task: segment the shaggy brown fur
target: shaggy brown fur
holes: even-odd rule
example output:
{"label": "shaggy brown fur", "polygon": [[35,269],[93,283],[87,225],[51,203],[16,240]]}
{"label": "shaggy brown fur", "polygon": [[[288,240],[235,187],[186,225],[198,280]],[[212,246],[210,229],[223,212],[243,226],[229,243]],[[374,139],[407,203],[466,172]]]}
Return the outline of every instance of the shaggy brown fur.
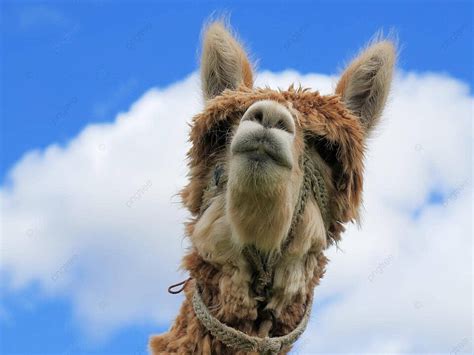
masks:
{"label": "shaggy brown fur", "polygon": [[[193,246],[183,260],[182,267],[189,272],[191,279],[185,286],[185,299],[179,314],[169,332],[150,338],[151,353],[239,354],[243,352],[228,348],[208,333],[194,314],[191,299],[197,282],[201,286],[203,300],[213,315],[226,324],[250,335],[267,336],[280,336],[290,333],[301,321],[307,302],[312,301],[314,288],[323,276],[327,260],[323,253],[329,245],[340,240],[346,222],[357,221],[362,196],[364,147],[368,132],[379,117],[387,96],[394,55],[393,47],[385,42],[378,47],[372,47],[360,56],[343,76],[334,95],[324,96],[310,90],[291,87],[285,91],[252,88],[252,76],[249,62],[239,44],[220,23],[214,23],[208,29],[204,42],[202,65],[203,94],[207,101],[204,111],[194,117],[190,137],[192,147],[188,154],[190,172],[188,185],[181,192],[183,202],[193,216],[186,226],[186,232]],[[307,152],[323,173],[329,193],[330,225],[324,226],[320,209],[314,197],[309,199],[288,248],[280,251],[281,241],[276,242],[274,251],[280,255],[275,271],[271,298],[263,305],[252,288],[254,274],[248,262],[242,254],[242,249],[246,241],[235,237],[231,219],[233,211],[229,211],[229,196],[226,192],[229,179],[229,147],[244,114],[253,103],[268,100],[282,104],[294,118],[296,129],[293,152],[298,157]],[[263,309],[272,310],[277,318],[271,330],[261,326]],[[218,165],[223,174],[215,181],[215,170]],[[298,164],[293,170],[300,176],[301,170]],[[371,75],[362,75],[369,66]],[[287,184],[300,184],[298,179]],[[266,218],[260,214],[256,218]]]}

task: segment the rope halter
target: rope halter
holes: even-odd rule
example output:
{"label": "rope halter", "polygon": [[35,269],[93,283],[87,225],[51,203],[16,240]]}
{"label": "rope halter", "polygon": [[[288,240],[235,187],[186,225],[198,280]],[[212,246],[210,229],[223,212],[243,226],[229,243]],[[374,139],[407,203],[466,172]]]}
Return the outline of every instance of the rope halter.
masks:
{"label": "rope halter", "polygon": [[[265,354],[278,354],[284,347],[293,345],[305,330],[311,313],[312,300],[311,296],[307,301],[302,319],[295,329],[286,335],[277,337],[259,337],[246,334],[223,323],[212,315],[202,299],[200,286],[196,283],[192,301],[194,311],[201,324],[217,339],[230,348],[247,351],[254,351]],[[307,154],[303,154],[302,166],[304,171],[304,177],[288,235],[281,249],[285,251],[295,237],[295,230],[303,215],[308,198],[311,193],[318,204],[326,230],[329,224],[329,199],[324,179],[318,168],[314,166]],[[274,253],[269,255],[263,255],[255,246],[249,245],[242,250],[244,255],[254,271],[254,283],[252,287],[258,298],[266,301],[270,298],[275,266],[281,258],[281,254]]]}

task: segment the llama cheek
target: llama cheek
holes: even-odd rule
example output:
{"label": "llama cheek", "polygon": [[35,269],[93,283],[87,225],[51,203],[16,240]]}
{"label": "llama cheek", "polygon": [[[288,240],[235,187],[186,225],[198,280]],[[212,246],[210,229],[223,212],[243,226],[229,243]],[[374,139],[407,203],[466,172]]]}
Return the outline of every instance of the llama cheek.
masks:
{"label": "llama cheek", "polygon": [[193,231],[192,238],[194,245],[204,259],[210,261],[220,264],[224,264],[236,259],[239,254],[239,250],[235,243],[231,240],[231,229],[224,208],[224,196],[218,196],[204,213],[196,224]]}

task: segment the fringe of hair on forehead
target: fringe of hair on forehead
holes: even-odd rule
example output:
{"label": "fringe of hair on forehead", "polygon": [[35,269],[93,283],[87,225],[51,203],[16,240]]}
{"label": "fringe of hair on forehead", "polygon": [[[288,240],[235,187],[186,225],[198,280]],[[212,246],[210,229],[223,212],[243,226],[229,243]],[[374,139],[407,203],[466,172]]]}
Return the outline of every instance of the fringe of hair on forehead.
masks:
{"label": "fringe of hair on forehead", "polygon": [[338,241],[344,228],[342,224],[352,220],[358,222],[359,216],[358,212],[362,197],[363,179],[363,162],[365,146],[365,137],[364,130],[360,122],[342,103],[338,95],[325,96],[307,89],[290,87],[287,91],[276,91],[266,88],[252,90],[242,86],[235,90],[227,90],[221,95],[208,101],[204,111],[193,118],[189,139],[192,145],[188,153],[189,177],[189,184],[180,192],[184,204],[195,217],[201,209],[203,191],[208,183],[207,178],[210,170],[225,151],[234,125],[238,123],[240,119],[250,105],[259,100],[274,100],[296,111],[298,115],[297,123],[303,131],[307,140],[314,138],[324,141],[327,146],[333,147],[337,168],[333,177],[336,193],[331,198],[330,208],[332,219],[329,229],[329,242]]}

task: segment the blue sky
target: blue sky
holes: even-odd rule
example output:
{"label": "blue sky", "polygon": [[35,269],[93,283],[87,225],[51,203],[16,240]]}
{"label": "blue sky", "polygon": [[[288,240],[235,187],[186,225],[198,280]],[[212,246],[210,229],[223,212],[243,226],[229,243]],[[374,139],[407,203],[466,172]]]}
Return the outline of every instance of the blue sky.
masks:
{"label": "blue sky", "polygon": [[[302,74],[313,73],[334,74],[380,29],[396,31],[401,47],[399,67],[402,71],[422,73],[433,72],[451,77],[466,83],[471,94],[473,85],[472,2],[374,2],[370,1],[332,2],[192,2],[172,3],[91,1],[87,2],[43,2],[1,1],[1,170],[2,186],[11,184],[8,173],[24,154],[35,149],[42,149],[55,142],[64,145],[89,124],[113,122],[118,112],[124,111],[151,87],[164,87],[183,79],[197,69],[200,28],[212,13],[230,14],[231,21],[255,59],[259,59],[258,69],[278,72],[291,68]],[[0,353],[142,353],[148,335],[166,328],[166,324],[158,325],[148,320],[121,327],[110,336],[98,341],[90,341],[78,324],[77,310],[72,305],[70,298],[61,294],[49,295],[39,284],[31,283],[12,292],[7,286],[11,275],[2,270],[0,292]]]}

